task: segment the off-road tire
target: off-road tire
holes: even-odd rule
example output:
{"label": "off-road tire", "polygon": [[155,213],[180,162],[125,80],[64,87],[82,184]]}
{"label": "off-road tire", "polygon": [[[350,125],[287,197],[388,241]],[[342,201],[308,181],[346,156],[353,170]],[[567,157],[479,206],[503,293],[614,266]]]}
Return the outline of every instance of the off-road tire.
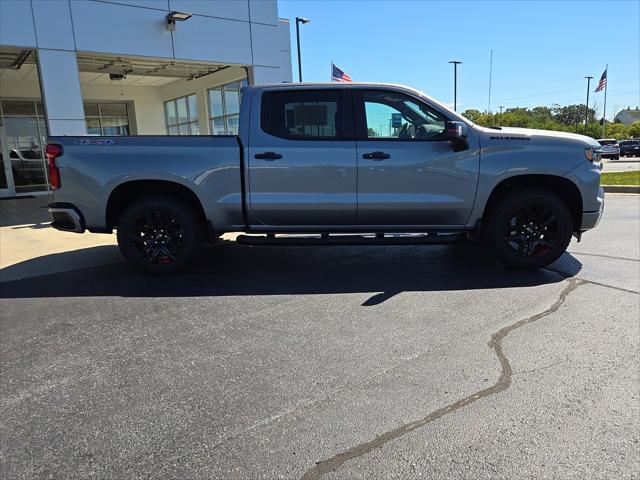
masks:
{"label": "off-road tire", "polygon": [[498,260],[508,266],[518,268],[540,268],[551,264],[561,256],[569,245],[574,227],[571,213],[565,202],[552,192],[539,188],[528,187],[509,191],[501,196],[490,206],[483,222],[483,241]]}
{"label": "off-road tire", "polygon": [[120,217],[117,226],[117,241],[121,253],[132,266],[143,272],[154,275],[168,275],[177,273],[186,267],[199,254],[204,238],[204,231],[202,223],[194,209],[187,203],[175,197],[155,195],[141,198],[130,204]]}

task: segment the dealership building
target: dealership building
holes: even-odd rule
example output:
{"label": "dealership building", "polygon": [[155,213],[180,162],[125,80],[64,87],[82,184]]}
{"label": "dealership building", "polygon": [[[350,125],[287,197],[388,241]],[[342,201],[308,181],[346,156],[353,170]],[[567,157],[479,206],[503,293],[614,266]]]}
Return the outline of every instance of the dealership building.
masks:
{"label": "dealership building", "polygon": [[241,86],[248,84],[292,81],[289,20],[278,18],[277,0],[0,0],[0,196],[7,197],[47,193],[49,189],[43,151],[47,135],[221,135],[237,133]]}

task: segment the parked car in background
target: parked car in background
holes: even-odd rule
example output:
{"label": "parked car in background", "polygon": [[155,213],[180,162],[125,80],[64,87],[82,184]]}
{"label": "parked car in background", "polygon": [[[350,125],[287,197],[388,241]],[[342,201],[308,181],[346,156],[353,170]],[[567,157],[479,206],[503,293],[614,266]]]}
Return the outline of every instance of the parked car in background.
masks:
{"label": "parked car in background", "polygon": [[46,183],[46,177],[43,160],[43,156],[40,148],[34,145],[30,148],[20,149],[12,149],[9,154],[14,180],[21,185],[28,184],[41,184]]}
{"label": "parked car in background", "polygon": [[620,150],[620,156],[625,157],[625,156],[634,157],[632,156],[640,157],[640,140],[628,140],[619,142]]}
{"label": "parked car in background", "polygon": [[601,151],[602,153],[602,157],[605,158],[619,159],[620,155],[620,147],[616,139],[598,139],[597,141],[602,147]]}

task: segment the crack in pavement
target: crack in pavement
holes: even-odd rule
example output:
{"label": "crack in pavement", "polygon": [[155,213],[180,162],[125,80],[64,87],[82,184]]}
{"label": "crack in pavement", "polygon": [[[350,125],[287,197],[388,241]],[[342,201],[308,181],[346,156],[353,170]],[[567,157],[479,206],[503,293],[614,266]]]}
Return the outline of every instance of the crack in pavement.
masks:
{"label": "crack in pavement", "polygon": [[578,280],[582,282],[602,287],[608,288],[627,293],[636,294],[640,294],[640,291],[625,288],[603,283],[585,279],[578,277],[566,272],[552,268],[548,267],[544,267],[543,269],[557,274],[561,276],[565,280],[572,278]]}
{"label": "crack in pavement", "polygon": [[608,288],[627,293],[638,294],[640,293],[640,291],[633,290],[615,286],[607,284],[589,280],[583,279],[578,278],[578,280],[582,281],[582,282],[602,287]]}
{"label": "crack in pavement", "polygon": [[590,256],[604,258],[619,260],[638,262],[640,262],[640,259],[627,257],[623,257],[607,255],[590,253],[574,252],[567,252],[573,255],[586,256]]}
{"label": "crack in pavement", "polygon": [[463,408],[481,399],[507,390],[511,386],[513,372],[510,364],[502,349],[502,341],[511,332],[527,324],[532,323],[556,312],[564,302],[570,293],[580,286],[591,282],[575,279],[569,279],[568,284],[560,293],[557,300],[549,307],[543,311],[502,328],[491,335],[488,345],[490,349],[494,351],[500,363],[502,371],[496,383],[491,386],[478,391],[464,398],[430,413],[424,417],[382,434],[370,441],[355,446],[345,451],[318,463],[304,473],[302,480],[315,480],[330,472],[335,470],[345,463],[355,458],[365,455],[389,442],[405,435],[438,419]]}

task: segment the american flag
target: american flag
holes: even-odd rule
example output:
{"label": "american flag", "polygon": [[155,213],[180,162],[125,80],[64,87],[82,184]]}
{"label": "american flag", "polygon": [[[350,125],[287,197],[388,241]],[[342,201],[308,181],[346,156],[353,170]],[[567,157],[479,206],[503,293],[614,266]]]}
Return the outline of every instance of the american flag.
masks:
{"label": "american flag", "polygon": [[602,75],[600,79],[597,87],[595,91],[593,92],[599,92],[605,89],[607,82],[607,70],[605,70]]}
{"label": "american flag", "polygon": [[331,81],[336,82],[352,82],[352,81],[351,77],[332,63]]}

